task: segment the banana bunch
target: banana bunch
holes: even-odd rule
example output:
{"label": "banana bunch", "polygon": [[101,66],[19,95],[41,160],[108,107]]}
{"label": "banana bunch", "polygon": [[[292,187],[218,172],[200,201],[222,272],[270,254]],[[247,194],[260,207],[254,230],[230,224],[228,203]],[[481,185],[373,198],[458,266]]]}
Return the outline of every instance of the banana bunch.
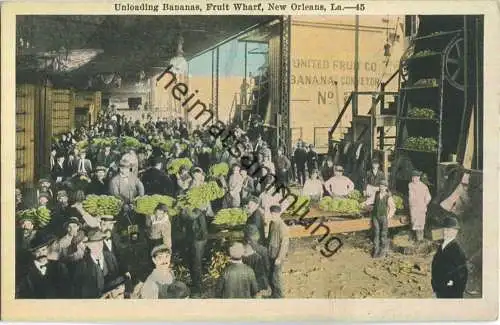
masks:
{"label": "banana bunch", "polygon": [[190,189],[186,194],[180,197],[177,202],[179,207],[189,209],[197,208],[202,209],[212,201],[222,198],[224,196],[225,192],[216,182],[212,181]]}
{"label": "banana bunch", "polygon": [[404,143],[404,147],[407,149],[423,151],[432,152],[436,151],[438,146],[437,140],[433,138],[423,137],[408,137]]}
{"label": "banana bunch", "polygon": [[420,108],[414,107],[416,108],[412,108],[408,113],[408,117],[415,118],[430,119],[434,119],[435,115],[435,114],[434,110],[426,108]]}
{"label": "banana bunch", "polygon": [[103,138],[94,138],[91,142],[91,144],[101,148],[107,146],[111,146],[115,144],[117,140],[117,138],[115,137],[105,137]]}
{"label": "banana bunch", "polygon": [[177,175],[181,166],[185,166],[189,169],[191,169],[193,165],[192,161],[190,159],[186,158],[177,158],[179,159],[174,159],[168,163],[167,167],[167,171],[169,175]]}
{"label": "banana bunch", "polygon": [[80,141],[76,143],[76,148],[79,150],[83,150],[87,148],[89,144],[87,140],[82,140],[84,141]]}
{"label": "banana bunch", "polygon": [[361,192],[357,190],[353,190],[347,197],[348,199],[355,200],[359,202],[363,202],[364,200],[364,198]]}
{"label": "banana bunch", "polygon": [[211,166],[209,172],[210,175],[215,178],[222,176],[227,176],[229,172],[229,165],[226,163],[222,162]]}
{"label": "banana bunch", "polygon": [[[288,206],[284,213],[285,216],[292,216],[293,214],[298,215],[302,215],[306,213],[307,209],[310,205],[311,200],[309,196],[305,196],[301,195],[293,205]],[[300,206],[300,210],[296,211]],[[303,204],[305,205],[301,207],[302,203]],[[292,203],[294,202],[290,202],[290,204]],[[306,204],[303,203],[306,202]]]}
{"label": "banana bunch", "polygon": [[395,206],[396,206],[396,210],[400,210],[404,209],[404,202],[401,196],[395,195],[392,196]]}
{"label": "banana bunch", "polygon": [[319,205],[320,209],[324,211],[340,213],[350,215],[356,215],[360,213],[362,209],[360,202],[356,200],[345,198],[347,199],[337,198],[325,197],[321,199],[321,200]]}
{"label": "banana bunch", "polygon": [[221,209],[215,216],[213,223],[217,225],[228,225],[232,226],[245,224],[247,220],[248,216],[246,212],[242,209],[238,208],[230,208],[226,209]]}
{"label": "banana bunch", "polygon": [[33,208],[32,209],[28,209],[24,210],[18,212],[16,216],[19,221],[30,220],[34,221],[32,222],[37,222],[37,209]]}
{"label": "banana bunch", "polygon": [[162,203],[168,206],[168,216],[174,216],[178,214],[178,211],[174,207],[175,203],[176,203],[175,199],[169,196],[161,195],[152,195],[150,196],[144,196],[136,198],[134,208],[137,213],[142,214],[148,216],[154,214],[154,210],[159,203]]}
{"label": "banana bunch", "polygon": [[213,279],[217,279],[221,276],[222,276],[227,265],[229,264],[230,260],[229,256],[228,256],[222,252],[218,251],[214,251],[212,255],[211,260],[211,262],[208,269],[208,276]]}
{"label": "banana bunch", "polygon": [[191,283],[190,273],[188,268],[181,264],[177,263],[173,265],[172,269],[175,276],[175,279],[184,283],[187,284]]}
{"label": "banana bunch", "polygon": [[87,212],[93,216],[98,216],[109,215],[116,216],[120,211],[122,207],[123,203],[121,200],[113,196],[99,195],[101,196],[95,195],[88,195],[82,203],[83,207]]}
{"label": "banana bunch", "polygon": [[433,55],[439,53],[434,51],[426,49],[427,50],[422,50],[416,53],[412,56],[413,58],[422,57]]}
{"label": "banana bunch", "polygon": [[39,227],[44,227],[46,226],[50,223],[51,219],[51,215],[50,210],[45,207],[40,207],[36,209],[36,211],[37,219]]}
{"label": "banana bunch", "polygon": [[132,148],[139,148],[140,144],[141,145],[140,141],[135,138],[127,136],[123,136],[125,137],[121,137],[122,146]]}

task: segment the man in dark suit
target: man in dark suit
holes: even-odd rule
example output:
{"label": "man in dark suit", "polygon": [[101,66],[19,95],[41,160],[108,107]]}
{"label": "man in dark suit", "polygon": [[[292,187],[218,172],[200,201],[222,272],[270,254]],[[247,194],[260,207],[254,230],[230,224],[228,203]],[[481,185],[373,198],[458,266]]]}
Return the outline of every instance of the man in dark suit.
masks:
{"label": "man in dark suit", "polygon": [[51,176],[57,185],[58,184],[62,183],[66,178],[70,176],[71,172],[69,172],[68,167],[65,161],[64,153],[60,152],[58,152],[55,157],[55,164],[51,170]]}
{"label": "man in dark suit", "polygon": [[247,299],[254,298],[259,290],[255,274],[252,268],[241,261],[244,253],[244,246],[240,243],[234,243],[229,250],[231,261],[224,271],[223,275],[219,280],[217,291],[217,298],[230,299]]}
{"label": "man in dark suit", "polygon": [[84,242],[86,246],[86,251],[84,257],[76,264],[73,284],[72,297],[79,299],[97,299],[101,298],[104,292],[106,282],[119,276],[119,268],[117,260],[114,254],[108,251],[103,249],[105,235],[98,229],[90,229]]}
{"label": "man in dark suit", "polygon": [[96,173],[95,177],[93,177],[88,190],[89,194],[102,195],[108,195],[109,193],[109,185],[107,177],[106,178],[107,173],[107,169],[103,166],[100,166],[96,167]]}
{"label": "man in dark suit", "polygon": [[33,261],[29,266],[26,274],[17,286],[16,291],[16,298],[27,299],[64,299],[70,297],[70,279],[65,265],[57,261],[48,260],[48,256],[49,252],[48,247],[54,242],[55,237],[39,231],[31,243],[31,251],[33,255]]}
{"label": "man in dark suit", "polygon": [[463,294],[465,290],[468,276],[467,261],[464,252],[456,240],[459,228],[458,219],[451,217],[446,217],[444,221],[444,237],[443,242],[436,252],[432,262],[432,275],[431,282],[434,293],[437,298],[463,298]]}
{"label": "man in dark suit", "polygon": [[161,158],[158,157],[153,159],[152,166],[146,171],[144,173],[142,177],[142,182],[144,186],[146,195],[152,195],[156,194],[173,196],[174,189],[174,185],[171,179],[163,170],[163,162]]}
{"label": "man in dark suit", "polygon": [[125,257],[125,252],[126,246],[122,241],[118,232],[115,227],[115,223],[117,222],[113,216],[109,216],[105,215],[100,217],[100,229],[105,237],[103,243],[103,250],[112,253],[116,257],[118,264],[120,272],[125,274],[127,278],[130,278],[129,267],[128,263]]}
{"label": "man in dark suit", "polygon": [[206,219],[204,212],[199,209],[194,209],[188,216],[189,219],[186,226],[187,231],[186,236],[188,247],[188,258],[190,262],[190,271],[192,282],[191,292],[194,297],[198,297],[201,295],[202,279],[202,261],[208,237],[208,233]]}
{"label": "man in dark suit", "polygon": [[247,225],[254,225],[258,229],[260,237],[259,242],[261,244],[265,243],[265,228],[264,211],[260,207],[259,199],[255,197],[251,197],[247,205],[246,209],[248,213],[249,217],[247,219]]}
{"label": "man in dark suit", "polygon": [[111,150],[111,146],[107,145],[106,145],[103,151],[100,152],[97,157],[97,164],[104,167],[108,168],[110,167],[112,163],[116,161],[116,157],[112,151]]}
{"label": "man in dark suit", "polygon": [[297,145],[297,148],[294,153],[294,161],[296,166],[297,174],[297,180],[299,184],[299,185],[303,185],[306,179],[306,172],[305,172],[307,160],[307,152],[305,151],[303,142],[300,139]]}

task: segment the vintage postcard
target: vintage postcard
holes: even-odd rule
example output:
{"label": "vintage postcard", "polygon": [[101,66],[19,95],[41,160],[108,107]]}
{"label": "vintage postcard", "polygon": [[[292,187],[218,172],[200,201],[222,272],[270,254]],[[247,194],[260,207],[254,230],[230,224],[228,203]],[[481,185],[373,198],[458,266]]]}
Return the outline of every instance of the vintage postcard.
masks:
{"label": "vintage postcard", "polygon": [[424,321],[494,320],[498,317],[499,135],[498,121],[499,45],[499,7],[495,1],[182,1],[64,2],[2,2],[1,169],[2,319],[16,321],[98,321],[251,320]]}

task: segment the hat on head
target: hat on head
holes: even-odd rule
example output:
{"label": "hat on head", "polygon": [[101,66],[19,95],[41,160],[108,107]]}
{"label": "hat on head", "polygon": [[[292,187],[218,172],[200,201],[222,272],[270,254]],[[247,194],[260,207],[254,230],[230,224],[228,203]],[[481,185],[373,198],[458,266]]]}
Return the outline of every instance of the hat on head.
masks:
{"label": "hat on head", "polygon": [[379,160],[375,158],[375,159],[372,160],[372,164],[380,164]]}
{"label": "hat on head", "polygon": [[108,292],[113,290],[117,288],[122,285],[124,285],[127,279],[123,276],[118,276],[118,277],[106,283],[105,284],[103,292]]}
{"label": "hat on head", "polygon": [[248,200],[249,202],[253,202],[257,204],[258,204],[260,203],[259,198],[255,197],[256,196],[252,196],[251,197],[250,196]]}
{"label": "hat on head", "polygon": [[97,166],[95,170],[97,171],[95,172],[97,172],[101,171],[106,172],[106,167],[102,166]]}
{"label": "hat on head", "polygon": [[380,181],[379,185],[382,186],[388,186],[388,182],[384,179]]}
{"label": "hat on head", "polygon": [[49,233],[42,231],[40,231],[35,234],[35,237],[31,240],[30,245],[30,250],[33,251],[43,247],[48,246],[53,243],[56,239],[56,237]]}
{"label": "hat on head", "polygon": [[234,243],[229,249],[229,254],[232,259],[236,260],[240,260],[243,256],[245,250],[243,244],[238,242],[236,243]]}
{"label": "hat on head", "polygon": [[64,158],[65,156],[63,152],[59,151],[56,153],[55,159],[56,157],[56,159],[60,158]]}
{"label": "hat on head", "polygon": [[39,180],[39,184],[46,183],[51,183],[51,181],[47,178],[42,178]]}
{"label": "hat on head", "polygon": [[273,213],[281,213],[281,207],[278,205],[274,205],[270,207],[270,212]]}
{"label": "hat on head", "polygon": [[413,170],[412,173],[412,177],[416,177],[416,176],[420,177],[422,174],[423,173],[417,170]]}
{"label": "hat on head", "polygon": [[83,241],[84,243],[89,242],[99,242],[104,240],[106,236],[97,228],[93,228],[88,231],[87,234],[86,238]]}
{"label": "hat on head", "polygon": [[117,222],[114,217],[113,215],[103,215],[102,217],[101,215],[99,219],[102,221],[115,222]]}
{"label": "hat on head", "polygon": [[457,219],[456,218],[451,216],[448,216],[444,219],[443,224],[443,228],[449,228],[456,229],[460,229],[459,223]]}
{"label": "hat on head", "polygon": [[334,170],[336,171],[343,172],[344,170],[345,169],[341,166],[335,166]]}
{"label": "hat on head", "polygon": [[159,204],[155,207],[155,211],[160,210],[166,212],[168,212],[168,206],[166,204],[162,203],[157,203]]}
{"label": "hat on head", "polygon": [[68,228],[66,227],[70,224],[75,224],[79,226],[81,226],[81,223],[78,218],[74,217],[70,217],[63,225],[63,228]]}
{"label": "hat on head", "polygon": [[40,192],[38,196],[38,199],[43,198],[41,197],[45,197],[48,200],[50,200],[50,194],[47,192]]}
{"label": "hat on head", "polygon": [[151,257],[154,257],[158,254],[162,252],[167,252],[165,253],[171,254],[171,250],[167,245],[163,244],[154,247],[151,252]]}
{"label": "hat on head", "polygon": [[124,158],[123,157],[120,161],[119,166],[122,167],[130,167],[131,165],[130,161],[128,159]]}
{"label": "hat on head", "polygon": [[59,190],[57,193],[57,198],[64,197],[68,197],[68,194],[66,190]]}

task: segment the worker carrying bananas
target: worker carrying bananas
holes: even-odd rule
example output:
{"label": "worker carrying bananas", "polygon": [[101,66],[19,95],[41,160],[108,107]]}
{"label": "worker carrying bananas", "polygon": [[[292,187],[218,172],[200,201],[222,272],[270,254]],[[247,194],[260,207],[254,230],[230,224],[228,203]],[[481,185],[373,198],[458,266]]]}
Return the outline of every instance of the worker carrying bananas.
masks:
{"label": "worker carrying bananas", "polygon": [[412,173],[412,180],[409,184],[409,203],[410,213],[412,228],[415,232],[416,241],[420,242],[423,241],[424,233],[425,222],[426,218],[427,208],[432,198],[427,185],[422,182],[420,178],[422,174],[420,171],[414,170]]}

